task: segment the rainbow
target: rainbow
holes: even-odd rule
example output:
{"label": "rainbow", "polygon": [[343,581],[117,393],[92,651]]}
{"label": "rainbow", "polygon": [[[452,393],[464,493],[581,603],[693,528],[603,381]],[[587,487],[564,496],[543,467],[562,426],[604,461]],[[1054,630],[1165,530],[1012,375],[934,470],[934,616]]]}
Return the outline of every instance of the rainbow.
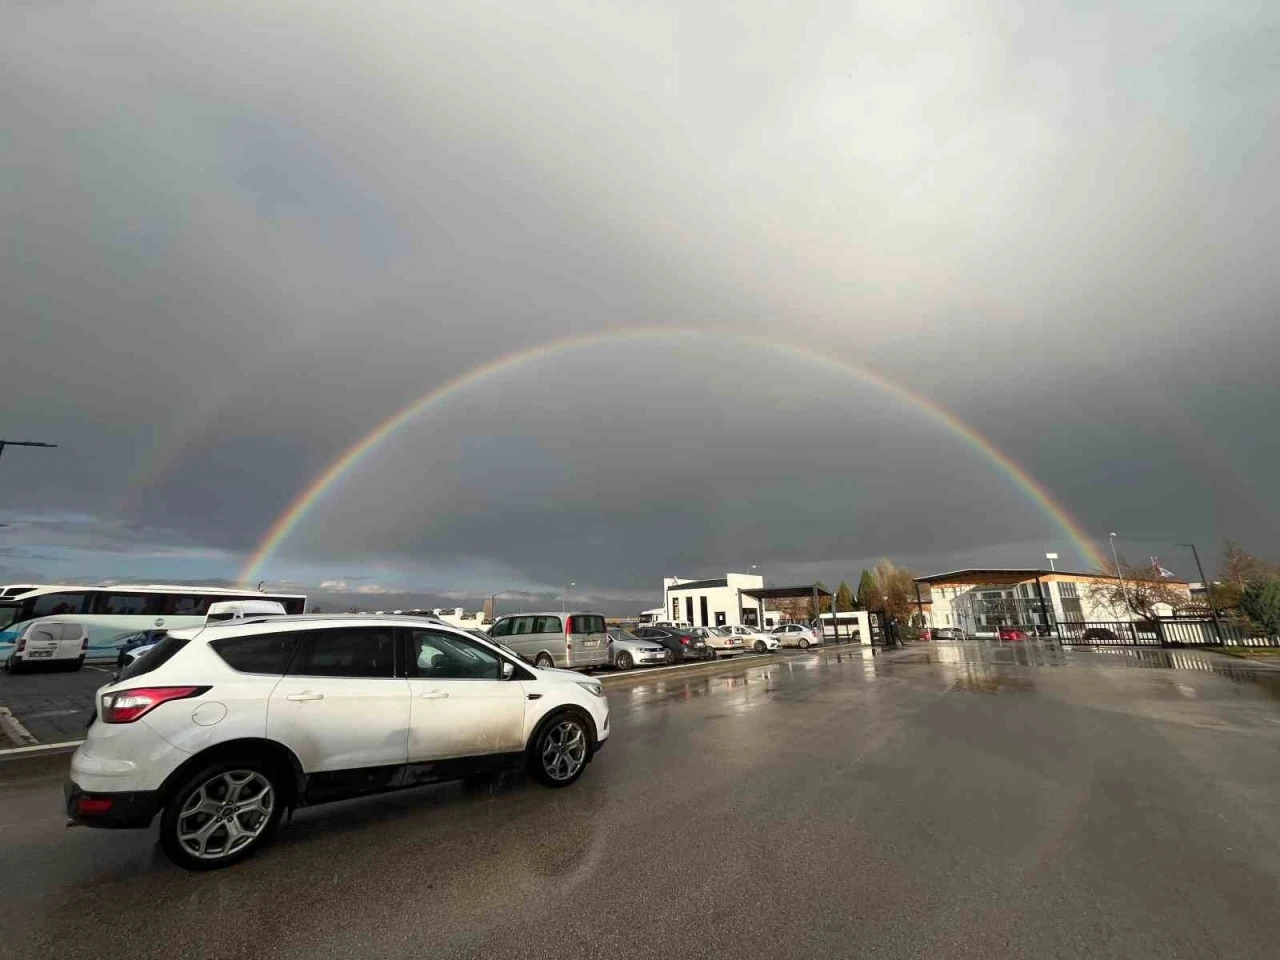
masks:
{"label": "rainbow", "polygon": [[659,340],[675,338],[724,339],[763,347],[773,352],[790,354],[858,377],[933,419],[986,458],[1063,530],[1090,564],[1104,569],[1107,561],[1078,522],[1048,490],[992,442],[948,410],[907,387],[863,365],[757,335],[674,328],[630,328],[566,338],[515,351],[460,374],[405,405],[344,450],[304,488],[270,526],[239,573],[241,584],[253,584],[260,576],[260,569],[307,515],[312,507],[371,451],[406,424],[442,405],[452,395],[499,373],[567,351],[619,341]]}

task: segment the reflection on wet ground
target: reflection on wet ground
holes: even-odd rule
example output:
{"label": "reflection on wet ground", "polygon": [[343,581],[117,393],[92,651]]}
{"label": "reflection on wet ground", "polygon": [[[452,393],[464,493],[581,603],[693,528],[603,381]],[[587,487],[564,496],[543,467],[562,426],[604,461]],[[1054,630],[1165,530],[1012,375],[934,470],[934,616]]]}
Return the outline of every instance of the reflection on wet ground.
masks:
{"label": "reflection on wet ground", "polygon": [[1280,699],[1280,671],[1264,665],[1255,665],[1212,652],[1200,650],[1102,647],[1088,648],[1073,647],[1063,648],[1051,642],[1033,641],[1018,645],[987,643],[920,644],[884,654],[886,663],[906,665],[934,665],[961,664],[995,666],[1126,668],[1199,672],[1212,674],[1240,684],[1248,684],[1276,699]]}
{"label": "reflection on wet ground", "polygon": [[989,674],[987,675],[974,675],[963,677],[955,681],[952,686],[952,691],[994,694],[1013,692],[1030,693],[1036,688],[1031,680],[1024,677],[1007,676],[999,674]]}

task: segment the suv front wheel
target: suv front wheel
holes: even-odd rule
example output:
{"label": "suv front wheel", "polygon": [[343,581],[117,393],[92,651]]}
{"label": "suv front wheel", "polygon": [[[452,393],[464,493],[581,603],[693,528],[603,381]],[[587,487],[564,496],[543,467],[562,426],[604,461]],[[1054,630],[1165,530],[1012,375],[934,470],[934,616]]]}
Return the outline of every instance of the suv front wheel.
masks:
{"label": "suv front wheel", "polygon": [[274,766],[257,757],[216,762],[197,772],[173,793],[161,817],[160,840],[166,855],[176,864],[189,870],[207,870],[228,866],[249,857],[273,832],[283,812],[285,803],[280,775]]}
{"label": "suv front wheel", "polygon": [[570,785],[580,777],[590,759],[591,735],[586,722],[574,713],[559,713],[545,724],[535,737],[528,753],[527,763],[531,777],[547,787],[562,787]]}

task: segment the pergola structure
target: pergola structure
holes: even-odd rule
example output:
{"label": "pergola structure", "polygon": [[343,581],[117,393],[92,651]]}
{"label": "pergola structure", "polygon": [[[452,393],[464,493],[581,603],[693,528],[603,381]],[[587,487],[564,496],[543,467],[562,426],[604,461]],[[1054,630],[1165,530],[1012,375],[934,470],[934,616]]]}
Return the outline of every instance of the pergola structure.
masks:
{"label": "pergola structure", "polygon": [[[782,587],[765,587],[739,590],[739,622],[742,622],[742,608],[741,597],[746,596],[757,601],[763,612],[765,600],[807,599],[811,601],[815,619],[819,617],[820,607],[819,597],[832,599],[831,608],[834,612],[834,594],[816,582],[811,584]],[[836,631],[836,637],[839,641],[840,622],[838,618],[833,618],[833,625]]]}

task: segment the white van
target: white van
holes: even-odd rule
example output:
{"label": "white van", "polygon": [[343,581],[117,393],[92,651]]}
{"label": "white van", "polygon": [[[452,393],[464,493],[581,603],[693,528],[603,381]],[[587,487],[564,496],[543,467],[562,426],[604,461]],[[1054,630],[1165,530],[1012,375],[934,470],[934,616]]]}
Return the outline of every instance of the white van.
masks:
{"label": "white van", "polygon": [[538,668],[563,667],[576,669],[609,665],[610,657],[605,619],[601,614],[585,611],[525,613],[499,618],[488,631],[490,637],[506,645]]}
{"label": "white van", "polygon": [[24,625],[16,640],[14,648],[4,665],[10,673],[17,673],[26,666],[45,663],[56,664],[69,669],[78,670],[82,667],[88,650],[89,631],[86,626],[73,620],[57,617],[32,620]]}

